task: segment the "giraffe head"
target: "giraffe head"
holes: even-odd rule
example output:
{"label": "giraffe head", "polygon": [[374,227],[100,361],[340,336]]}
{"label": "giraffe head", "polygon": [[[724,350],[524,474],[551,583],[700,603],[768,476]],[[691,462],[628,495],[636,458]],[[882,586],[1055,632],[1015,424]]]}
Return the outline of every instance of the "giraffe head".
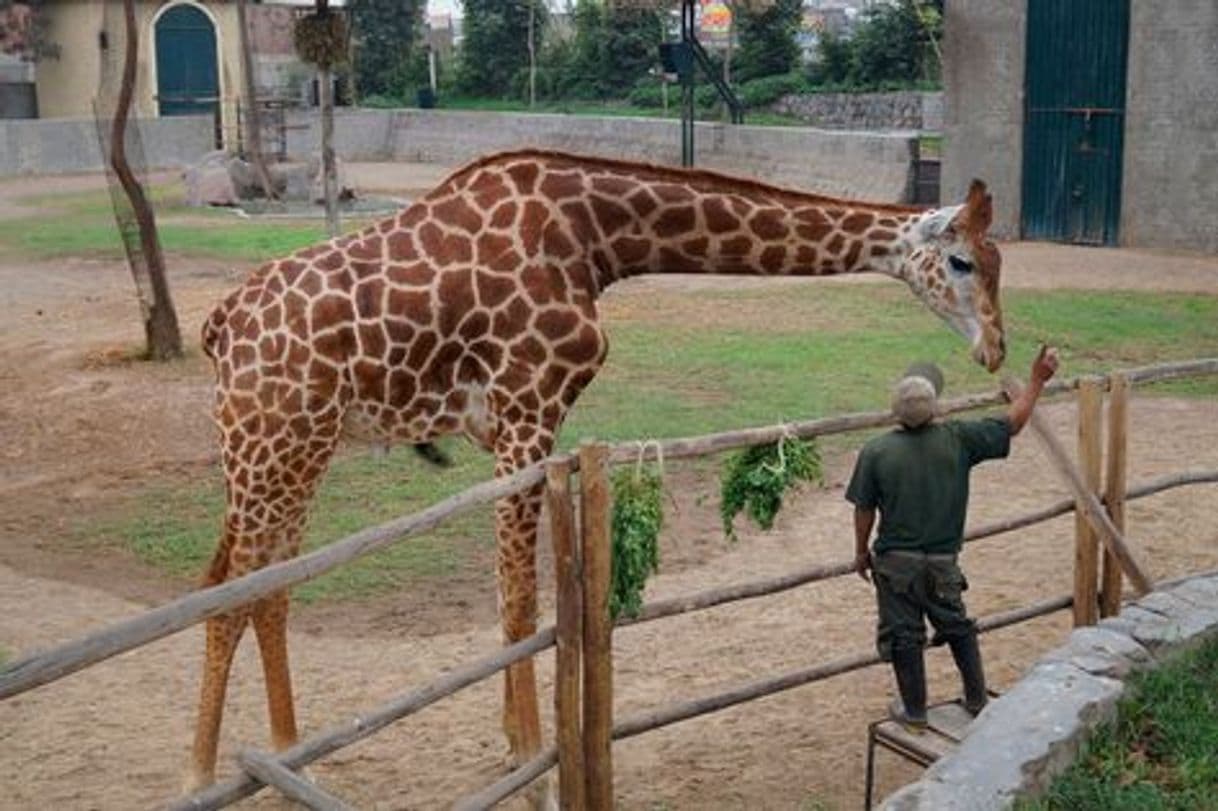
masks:
{"label": "giraffe head", "polygon": [[973,180],[963,205],[930,210],[912,221],[909,236],[911,244],[901,274],[916,294],[938,315],[970,342],[974,359],[993,373],[1003,364],[1006,349],[999,294],[1001,256],[987,233],[992,220],[992,200],[983,181]]}

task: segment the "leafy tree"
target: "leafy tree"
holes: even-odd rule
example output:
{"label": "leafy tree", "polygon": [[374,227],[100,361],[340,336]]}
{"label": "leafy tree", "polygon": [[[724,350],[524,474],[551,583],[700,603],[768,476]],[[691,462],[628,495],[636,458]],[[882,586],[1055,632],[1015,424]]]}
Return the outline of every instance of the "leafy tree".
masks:
{"label": "leafy tree", "polygon": [[740,48],[734,58],[733,77],[734,81],[745,81],[765,76],[790,73],[799,67],[800,50],[796,38],[802,14],[802,0],[774,0],[770,2],[755,2],[738,2],[734,24]]}
{"label": "leafy tree", "polygon": [[876,5],[869,12],[853,37],[851,78],[855,83],[867,87],[875,87],[890,83],[909,83],[921,80],[938,80],[940,72],[934,49],[941,27],[941,17],[932,6],[912,0],[903,0],[897,5]]}
{"label": "leafy tree", "polygon": [[664,17],[660,8],[642,4],[615,3],[602,0],[578,0],[573,10],[574,37],[568,45],[555,44],[550,51],[552,55],[565,57],[565,61],[554,66],[559,76],[556,89],[561,96],[580,98],[619,98],[627,95],[639,79],[645,76],[658,59],[658,46],[663,38]]}
{"label": "leafy tree", "polygon": [[[357,89],[361,95],[380,95],[406,97],[417,87],[427,81],[425,48],[422,37],[425,0],[351,0],[349,7],[354,45],[354,72]],[[419,75],[420,55],[422,59],[423,72]]]}
{"label": "leafy tree", "polygon": [[503,97],[510,92],[516,75],[529,64],[529,30],[531,11],[534,15],[535,36],[541,36],[547,21],[544,2],[529,0],[463,0],[465,33],[458,71],[458,86],[462,92],[479,96]]}

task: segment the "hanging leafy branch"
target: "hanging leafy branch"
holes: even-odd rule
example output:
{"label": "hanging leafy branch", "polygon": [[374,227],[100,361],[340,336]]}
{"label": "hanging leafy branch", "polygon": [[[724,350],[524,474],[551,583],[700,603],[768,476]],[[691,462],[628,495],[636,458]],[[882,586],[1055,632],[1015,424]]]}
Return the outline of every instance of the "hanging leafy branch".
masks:
{"label": "hanging leafy branch", "polygon": [[778,442],[754,446],[734,455],[728,460],[722,482],[720,511],[725,533],[730,540],[737,540],[733,520],[743,510],[764,530],[771,529],[775,517],[781,508],[785,492],[801,480],[823,483],[822,461],[814,441],[784,438]]}
{"label": "hanging leafy branch", "polygon": [[611,515],[612,569],[609,603],[611,617],[616,618],[622,614],[635,618],[642,607],[642,594],[648,577],[659,569],[658,536],[663,523],[662,504],[662,483],[660,474],[656,471],[626,468],[618,471],[612,476],[613,506]]}

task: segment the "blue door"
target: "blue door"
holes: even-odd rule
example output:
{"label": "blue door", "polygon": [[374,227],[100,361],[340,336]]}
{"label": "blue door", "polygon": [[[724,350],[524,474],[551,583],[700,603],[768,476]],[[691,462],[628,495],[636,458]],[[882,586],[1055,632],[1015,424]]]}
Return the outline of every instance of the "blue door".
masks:
{"label": "blue door", "polygon": [[184,115],[214,113],[219,103],[219,93],[215,30],[209,17],[197,7],[186,5],[170,7],[158,20],[155,27],[157,82],[157,98],[161,115]]}

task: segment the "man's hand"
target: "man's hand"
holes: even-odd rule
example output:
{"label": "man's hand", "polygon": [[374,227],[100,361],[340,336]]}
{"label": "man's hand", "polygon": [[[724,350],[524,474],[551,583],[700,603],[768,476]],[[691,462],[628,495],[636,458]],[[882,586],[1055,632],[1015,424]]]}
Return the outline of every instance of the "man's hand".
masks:
{"label": "man's hand", "polygon": [[1032,365],[1031,376],[1031,381],[1042,385],[1050,380],[1056,373],[1059,363],[1057,349],[1042,344],[1039,352]]}
{"label": "man's hand", "polygon": [[856,556],[854,564],[856,573],[865,581],[871,583],[870,571],[872,567],[872,561],[870,551],[864,551]]}

